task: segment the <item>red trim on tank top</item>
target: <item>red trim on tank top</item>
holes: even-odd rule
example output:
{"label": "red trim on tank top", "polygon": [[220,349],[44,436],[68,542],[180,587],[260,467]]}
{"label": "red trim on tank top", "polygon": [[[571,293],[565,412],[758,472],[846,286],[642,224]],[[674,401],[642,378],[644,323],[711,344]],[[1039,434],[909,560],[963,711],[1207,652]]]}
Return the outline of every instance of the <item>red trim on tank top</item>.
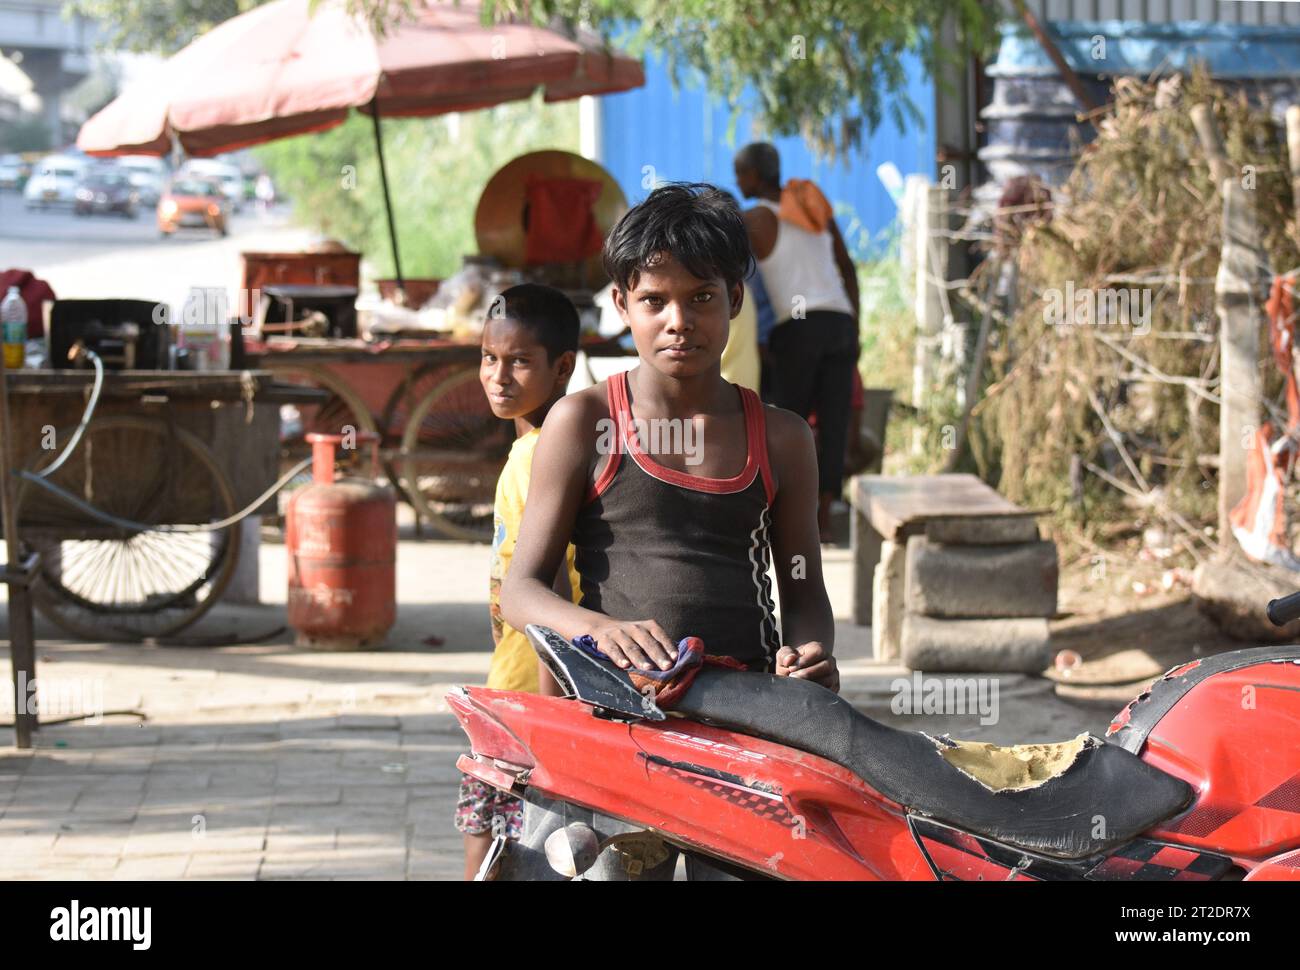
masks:
{"label": "red trim on tank top", "polygon": [[764,405],[755,391],[745,387],[740,387],[746,411],[748,441],[757,453],[757,458],[763,480],[765,492],[769,505],[773,502],[776,491],[767,447]]}
{"label": "red trim on tank top", "polygon": [[617,471],[624,448],[619,445],[623,438],[623,424],[620,416],[626,411],[625,396],[625,388],[621,387],[617,377],[625,377],[625,372],[607,378],[607,404],[611,418],[615,423],[613,443],[614,447],[602,471],[588,492],[585,504],[589,504],[601,495],[609,486]]}
{"label": "red trim on tank top", "polygon": [[618,384],[617,389],[611,391],[612,406],[617,406],[620,414],[618,425],[624,437],[625,447],[635,462],[646,474],[671,485],[716,494],[733,494],[748,488],[758,473],[762,473],[765,492],[770,504],[774,493],[766,449],[765,424],[761,403],[751,390],[735,385],[740,392],[746,420],[747,456],[745,467],[733,478],[719,479],[696,476],[663,466],[644,451],[633,432],[632,414],[627,389],[627,371],[610,377],[610,385]]}

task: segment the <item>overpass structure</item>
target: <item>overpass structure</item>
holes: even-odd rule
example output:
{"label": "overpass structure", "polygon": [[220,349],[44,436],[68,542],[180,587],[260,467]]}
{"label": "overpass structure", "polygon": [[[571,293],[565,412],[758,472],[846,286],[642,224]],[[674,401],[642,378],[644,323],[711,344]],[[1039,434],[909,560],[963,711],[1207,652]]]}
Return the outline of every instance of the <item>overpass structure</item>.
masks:
{"label": "overpass structure", "polygon": [[31,80],[34,93],[40,101],[41,113],[51,133],[52,144],[57,147],[66,141],[60,115],[62,95],[87,76],[90,70],[90,52],[99,39],[99,32],[94,22],[78,15],[64,15],[62,0],[0,0],[0,55],[6,58]]}

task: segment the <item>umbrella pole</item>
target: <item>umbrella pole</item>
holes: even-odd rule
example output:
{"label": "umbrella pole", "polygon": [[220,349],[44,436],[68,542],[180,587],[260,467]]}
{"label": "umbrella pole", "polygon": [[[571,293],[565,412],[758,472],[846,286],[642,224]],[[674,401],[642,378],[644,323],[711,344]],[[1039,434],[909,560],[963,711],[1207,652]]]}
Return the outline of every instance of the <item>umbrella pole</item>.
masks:
{"label": "umbrella pole", "polygon": [[383,153],[380,126],[380,115],[376,98],[371,103],[371,114],[373,125],[376,151],[379,163],[381,182],[385,207],[398,291],[401,295],[401,300],[404,304],[406,294],[400,260],[399,250],[395,228],[389,187]]}

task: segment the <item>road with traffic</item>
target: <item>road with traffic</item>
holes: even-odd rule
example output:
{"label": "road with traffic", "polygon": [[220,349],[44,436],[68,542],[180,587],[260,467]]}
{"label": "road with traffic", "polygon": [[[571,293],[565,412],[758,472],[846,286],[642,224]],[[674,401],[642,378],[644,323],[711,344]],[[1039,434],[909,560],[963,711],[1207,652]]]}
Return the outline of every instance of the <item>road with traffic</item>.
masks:
{"label": "road with traffic", "polygon": [[229,235],[224,238],[209,230],[188,230],[166,239],[159,234],[153,210],[143,207],[134,220],[118,215],[75,216],[69,207],[27,210],[19,192],[0,191],[0,271],[12,268],[29,269],[49,283],[59,298],[133,298],[166,302],[179,309],[191,287],[225,287],[232,296],[239,283],[239,252],[298,250],[314,241],[310,232],[289,225],[286,206],[262,214],[251,205],[231,217]]}

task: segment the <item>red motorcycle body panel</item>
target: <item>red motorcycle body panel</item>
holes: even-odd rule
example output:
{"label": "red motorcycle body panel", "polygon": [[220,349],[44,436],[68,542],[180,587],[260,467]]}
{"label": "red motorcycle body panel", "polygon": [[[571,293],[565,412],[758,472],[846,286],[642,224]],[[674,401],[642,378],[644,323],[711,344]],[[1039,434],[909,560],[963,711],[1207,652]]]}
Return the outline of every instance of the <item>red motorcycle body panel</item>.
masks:
{"label": "red motorcycle body panel", "polygon": [[694,848],[779,878],[802,880],[933,880],[933,874],[911,833],[902,809],[884,799],[846,769],[810,754],[759,739],[679,719],[631,724],[593,717],[590,708],[570,700],[513,692],[472,688],[447,697],[481,758],[512,760],[510,755],[480,748],[475,723],[485,716],[499,720],[527,749],[534,764],[526,784],[544,794],[654,829],[676,844]]}
{"label": "red motorcycle body panel", "polygon": [[[1188,811],[1156,827],[1151,837],[1225,854],[1247,868],[1300,846],[1300,663],[1293,660],[1258,663],[1214,674],[1191,687],[1151,728],[1140,756],[1149,763],[1190,783],[1199,795]],[[1168,674],[1166,680],[1192,673],[1196,665],[1187,665]],[[1133,705],[1118,717],[1126,721]]]}
{"label": "red motorcycle body panel", "polygon": [[[1256,662],[1245,651],[1175,669],[1117,716],[1108,734],[1154,766],[1188,782],[1199,794],[1191,808],[1105,856],[1068,862],[1049,860],[905,811],[838,764],[787,746],[672,716],[661,722],[601,718],[590,705],[575,700],[477,688],[455,688],[446,697],[470,738],[475,758],[461,758],[462,769],[497,787],[527,788],[657,831],[670,841],[784,880],[1032,880],[1055,879],[1196,881],[1238,877],[1275,880],[1300,878],[1300,659],[1300,647],[1294,657]],[[1275,657],[1289,648],[1270,648]]]}

